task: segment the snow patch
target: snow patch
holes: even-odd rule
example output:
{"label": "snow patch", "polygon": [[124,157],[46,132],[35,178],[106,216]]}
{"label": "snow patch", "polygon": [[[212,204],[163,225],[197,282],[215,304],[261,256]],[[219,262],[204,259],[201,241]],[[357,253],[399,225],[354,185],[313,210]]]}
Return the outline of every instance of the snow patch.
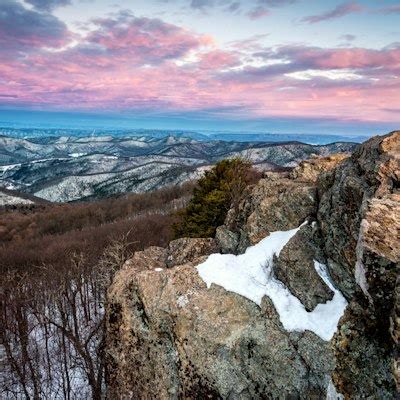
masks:
{"label": "snow patch", "polygon": [[327,389],[327,391],[326,400],[343,400],[344,398],[344,396],[336,391],[336,389],[331,379],[330,380]]}
{"label": "snow patch", "polygon": [[76,152],[78,153],[70,153],[69,156],[73,158],[76,158],[81,157],[87,155],[87,153],[80,153]]}
{"label": "snow patch", "polygon": [[211,254],[206,261],[197,266],[198,273],[209,288],[213,283],[221,286],[228,290],[239,294],[260,305],[263,297],[268,296],[272,301],[279,315],[281,323],[287,331],[301,331],[310,330],[326,341],[330,340],[337,328],[338,322],[343,313],[347,303],[340,291],[336,290],[331,282],[325,266],[314,261],[315,270],[334,293],[334,297],[329,301],[323,304],[318,304],[313,311],[308,312],[298,298],[292,295],[286,286],[273,276],[273,256],[277,255],[301,227],[291,230],[273,232],[254,246],[248,247],[245,253],[237,256],[230,254]]}
{"label": "snow patch", "polygon": [[154,270],[157,272],[159,272],[163,271],[163,268],[155,268]]}

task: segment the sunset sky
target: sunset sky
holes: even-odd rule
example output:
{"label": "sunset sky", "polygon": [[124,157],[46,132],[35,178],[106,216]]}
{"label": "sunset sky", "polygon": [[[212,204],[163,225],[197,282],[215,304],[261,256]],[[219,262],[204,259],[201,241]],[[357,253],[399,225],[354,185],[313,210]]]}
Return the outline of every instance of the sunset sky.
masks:
{"label": "sunset sky", "polygon": [[15,119],[26,125],[46,122],[55,126],[60,121],[93,125],[101,123],[115,127],[240,130],[278,132],[379,133],[400,127],[400,1],[268,0],[0,0],[0,121],[10,123]]}

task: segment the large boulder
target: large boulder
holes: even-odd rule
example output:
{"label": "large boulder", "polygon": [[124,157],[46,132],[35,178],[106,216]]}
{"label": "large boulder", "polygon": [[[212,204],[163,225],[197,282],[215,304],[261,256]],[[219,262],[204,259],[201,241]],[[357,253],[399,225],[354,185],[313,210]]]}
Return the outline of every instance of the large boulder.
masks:
{"label": "large boulder", "polygon": [[238,249],[240,237],[239,233],[228,229],[226,225],[221,226],[217,227],[216,232],[215,239],[221,251],[221,253],[225,254],[236,253]]}
{"label": "large boulder", "polygon": [[107,332],[106,342],[108,362],[108,398],[142,398],[183,399],[208,398],[237,399],[286,398],[324,398],[334,365],[330,345],[311,332],[298,333],[285,331],[270,300],[265,297],[260,307],[247,299],[213,284],[208,290],[192,262],[169,269],[140,271],[133,274],[124,269],[118,273],[108,293]]}
{"label": "large boulder", "polygon": [[299,231],[288,242],[275,260],[274,265],[274,270],[276,277],[286,285],[289,289],[302,303],[308,311],[312,311],[318,304],[331,300],[333,296],[333,292],[325,283],[315,269],[315,260],[322,259],[313,236],[317,234],[315,224],[308,224],[301,227]]}
{"label": "large boulder", "polygon": [[336,167],[339,163],[351,155],[348,153],[339,153],[324,157],[315,157],[308,160],[303,161],[290,172],[290,177],[299,181],[312,182],[316,182],[320,174],[327,171],[331,170]]}

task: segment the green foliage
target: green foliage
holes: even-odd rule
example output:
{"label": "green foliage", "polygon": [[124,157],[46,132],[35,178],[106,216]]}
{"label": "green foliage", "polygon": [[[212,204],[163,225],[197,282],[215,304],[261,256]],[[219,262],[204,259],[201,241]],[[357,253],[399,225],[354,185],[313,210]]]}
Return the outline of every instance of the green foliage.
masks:
{"label": "green foliage", "polygon": [[217,227],[223,224],[228,211],[232,207],[237,207],[246,187],[252,179],[252,172],[250,163],[236,157],[235,159],[223,160],[219,162],[200,179],[197,186],[194,190],[193,197],[186,208],[181,214],[182,218],[182,222],[174,226],[175,237],[213,237]]}

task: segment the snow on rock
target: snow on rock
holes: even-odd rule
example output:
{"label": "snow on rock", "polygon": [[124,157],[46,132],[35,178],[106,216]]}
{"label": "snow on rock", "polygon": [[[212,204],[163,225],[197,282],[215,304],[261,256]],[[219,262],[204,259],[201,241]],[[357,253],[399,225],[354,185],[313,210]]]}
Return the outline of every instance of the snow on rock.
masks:
{"label": "snow on rock", "polygon": [[336,391],[336,389],[332,381],[333,380],[330,380],[328,385],[327,390],[326,400],[343,400],[344,398],[344,396]]}
{"label": "snow on rock", "polygon": [[281,322],[287,331],[301,331],[310,330],[326,341],[330,340],[336,330],[338,322],[343,313],[347,303],[342,294],[334,288],[324,265],[314,261],[316,271],[334,293],[334,297],[329,301],[323,304],[318,304],[312,312],[308,312],[298,298],[292,295],[286,286],[273,276],[273,255],[279,256],[280,252],[301,227],[291,230],[273,232],[254,246],[248,247],[245,253],[237,256],[232,254],[211,254],[206,261],[196,267],[198,272],[209,288],[212,283],[222,286],[227,290],[240,294],[260,305],[262,298],[266,295],[271,299],[280,317]]}

